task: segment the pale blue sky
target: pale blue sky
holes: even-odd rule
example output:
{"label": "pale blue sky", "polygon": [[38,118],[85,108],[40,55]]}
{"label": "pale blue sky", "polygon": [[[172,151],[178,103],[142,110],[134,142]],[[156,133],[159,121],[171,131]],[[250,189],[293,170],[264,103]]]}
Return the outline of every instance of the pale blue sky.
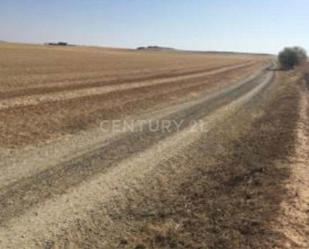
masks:
{"label": "pale blue sky", "polygon": [[51,41],[65,41],[76,44],[83,44],[134,48],[138,46],[151,45],[169,46],[182,49],[203,50],[220,50],[254,52],[264,52],[277,53],[283,46],[299,45],[309,49],[309,0],[215,0],[211,1],[205,0],[54,0],[50,1],[40,0],[0,0],[0,40],[40,43]]}

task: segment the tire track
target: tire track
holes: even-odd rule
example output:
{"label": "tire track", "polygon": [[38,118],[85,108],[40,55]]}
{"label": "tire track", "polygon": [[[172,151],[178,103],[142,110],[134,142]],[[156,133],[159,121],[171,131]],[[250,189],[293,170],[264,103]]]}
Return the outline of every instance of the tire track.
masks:
{"label": "tire track", "polygon": [[268,83],[271,79],[271,72],[267,74],[245,83],[235,88],[231,91],[218,94],[206,100],[200,102],[164,117],[162,120],[173,120],[178,123],[183,122],[180,128],[173,126],[168,131],[162,130],[153,131],[149,128],[143,128],[141,132],[131,132],[123,134],[106,144],[86,154],[62,164],[49,168],[29,177],[24,177],[16,182],[1,188],[0,201],[0,224],[10,218],[21,214],[38,203],[56,196],[64,194],[69,188],[75,187],[93,176],[104,172],[120,161],[124,160],[134,154],[139,153],[152,146],[164,139],[190,127],[194,121],[206,116],[218,109],[232,102],[261,84]]}
{"label": "tire track", "polygon": [[[23,185],[21,180],[17,185],[11,186],[12,194],[19,192],[18,196],[2,195],[1,200],[9,198],[18,206],[30,209],[21,211],[25,214],[17,218],[18,210],[12,210],[12,218],[7,212],[6,223],[3,214],[6,210],[15,207],[9,206],[1,208],[2,224],[0,231],[0,245],[5,248],[37,248],[36,239],[47,238],[69,226],[73,220],[81,217],[98,203],[98,195],[100,200],[109,203],[113,200],[114,196],[119,194],[156,166],[162,159],[171,157],[175,152],[193,142],[202,134],[203,130],[193,134],[190,130],[190,121],[206,117],[208,129],[215,129],[217,122],[223,122],[225,115],[231,115],[254,96],[268,85],[272,81],[273,73],[268,71],[263,77],[253,80],[223,95],[214,96],[211,101],[200,103],[168,117],[175,120],[185,119],[186,124],[180,133],[175,131],[165,136],[161,131],[156,134],[141,133],[131,133],[107,146],[98,149],[91,154],[79,159],[79,162],[68,162],[65,171],[57,172],[57,170],[50,174],[43,172],[40,180],[37,175],[24,180],[30,185]],[[44,183],[50,190],[66,182],[71,172],[83,172],[83,167],[88,168],[87,172],[91,171],[95,177],[77,185],[73,188],[67,188],[63,191],[51,193],[48,200],[38,198],[36,204],[40,204],[36,207],[27,206],[27,198],[40,195],[37,191],[30,194],[23,188],[35,188],[37,184],[44,188],[39,191],[45,191]],[[113,151],[120,146],[127,141],[120,154],[126,153],[125,157],[121,158]],[[118,167],[111,167],[107,170],[101,163],[109,163]],[[50,180],[56,172],[63,173],[54,178],[54,182]],[[19,198],[26,196],[22,202],[18,202]],[[110,146],[111,152],[106,150]],[[95,171],[96,167],[100,171]],[[70,168],[74,169],[69,172]]]}
{"label": "tire track", "polygon": [[[57,161],[53,160],[53,155],[57,155],[57,158],[61,157],[65,157],[67,162],[69,160],[64,153],[71,154],[79,154],[83,155],[89,153],[94,148],[98,148],[114,137],[120,134],[113,132],[108,132],[104,133],[101,129],[90,130],[93,135],[88,138],[89,130],[85,135],[72,137],[69,139],[74,141],[68,145],[66,143],[54,144],[48,145],[42,148],[45,152],[40,152],[42,159],[49,158],[48,162],[55,161],[52,163],[44,163],[44,160],[39,160],[33,161],[32,158],[36,158],[37,151],[32,152],[32,154],[26,153],[25,155],[21,156],[19,160],[15,160],[17,156],[10,156],[10,160],[3,160],[0,164],[0,169],[6,173],[4,174],[0,174],[0,189],[9,184],[23,177],[30,175],[35,173],[34,169],[41,170],[47,169],[52,164],[57,165],[59,160]],[[235,91],[247,83],[255,80],[262,74],[263,70],[262,68],[261,70],[247,78],[232,84],[227,87],[212,93],[205,93],[201,98],[187,102],[183,102],[173,105],[164,108],[156,111],[148,112],[142,115],[137,116],[133,115],[129,116],[126,120],[156,120],[165,119],[174,114],[179,113],[185,109],[189,109],[200,104],[212,101],[220,96],[224,96],[228,92]],[[148,98],[139,97],[137,104],[145,102]],[[64,148],[61,151],[63,156],[58,155],[60,151],[55,152],[54,147]],[[68,152],[68,146],[71,147],[74,143],[74,151],[70,150]],[[170,92],[164,93],[170,96]],[[21,174],[16,174],[17,170]],[[52,145],[52,154],[50,148]],[[89,151],[89,147],[93,148]],[[184,90],[191,90],[187,88]],[[83,154],[79,152],[84,151]],[[125,134],[128,131],[124,131]]]}

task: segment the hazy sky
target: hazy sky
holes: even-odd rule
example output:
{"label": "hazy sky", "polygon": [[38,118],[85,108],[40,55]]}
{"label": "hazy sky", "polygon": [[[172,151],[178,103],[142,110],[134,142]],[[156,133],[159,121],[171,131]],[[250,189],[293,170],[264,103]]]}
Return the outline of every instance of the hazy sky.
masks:
{"label": "hazy sky", "polygon": [[205,0],[54,0],[50,1],[44,0],[0,0],[0,40],[40,43],[50,41],[66,41],[71,43],[123,47],[133,47],[148,45],[156,45],[167,46],[184,49],[205,50],[224,50],[235,51],[268,52],[277,53],[283,46],[299,45],[309,49],[309,0],[215,0],[211,1]]}

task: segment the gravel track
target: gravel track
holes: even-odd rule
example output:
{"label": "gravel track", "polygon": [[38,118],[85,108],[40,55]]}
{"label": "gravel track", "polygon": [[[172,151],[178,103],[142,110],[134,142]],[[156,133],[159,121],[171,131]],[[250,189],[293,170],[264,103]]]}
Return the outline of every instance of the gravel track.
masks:
{"label": "gravel track", "polygon": [[[190,103],[180,105],[169,111],[163,110],[155,115],[153,122],[157,120],[172,120],[182,123],[181,127],[172,126],[168,131],[160,129],[155,132],[144,127],[133,132],[125,132],[108,137],[104,144],[100,141],[86,148],[57,164],[46,164],[46,167],[27,163],[28,167],[24,168],[17,164],[13,167],[1,166],[0,205],[0,248],[39,248],[37,241],[60,233],[65,228],[69,227],[72,222],[91,210],[99,201],[112,204],[114,196],[123,194],[123,190],[135,186],[143,176],[153,169],[161,162],[197,140],[202,134],[216,128],[217,123],[224,122],[227,116],[232,115],[272,82],[274,74],[270,71],[264,70],[248,79],[223,90]],[[199,129],[192,131],[192,123],[197,120],[202,120],[207,129]]]}

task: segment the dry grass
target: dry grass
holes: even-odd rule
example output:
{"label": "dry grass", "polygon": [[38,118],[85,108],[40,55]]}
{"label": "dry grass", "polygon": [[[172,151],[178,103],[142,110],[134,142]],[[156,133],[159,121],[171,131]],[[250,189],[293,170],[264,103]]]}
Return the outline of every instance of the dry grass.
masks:
{"label": "dry grass", "polygon": [[[294,154],[296,124],[298,117],[298,104],[299,94],[295,82],[286,82],[280,88],[276,96],[269,104],[264,111],[264,115],[255,120],[250,129],[242,136],[228,144],[220,143],[225,146],[210,165],[201,161],[184,182],[176,193],[161,200],[161,210],[171,210],[170,212],[160,211],[148,220],[137,235],[132,236],[128,241],[129,246],[123,248],[129,248],[133,245],[140,244],[139,248],[210,248],[214,249],[255,248],[291,248],[287,245],[295,246],[284,235],[274,228],[274,224],[281,211],[281,204],[283,200],[293,199],[293,193],[289,193],[286,188],[286,181],[290,178],[289,157]],[[164,227],[167,220],[177,222],[181,228],[168,234],[163,232],[159,233],[147,230],[149,223]],[[133,214],[136,215],[149,208],[139,206],[139,211],[135,210]],[[141,242],[137,243],[136,236]],[[238,128],[234,127],[237,133]]]}
{"label": "dry grass", "polygon": [[[86,249],[103,248],[141,249],[150,248],[230,249],[297,248],[297,244],[286,235],[287,228],[281,224],[292,224],[293,228],[301,230],[306,221],[300,225],[290,221],[288,216],[283,217],[282,204],[295,203],[295,192],[287,187],[287,182],[293,186],[291,157],[295,156],[299,115],[299,103],[300,95],[298,85],[299,75],[295,72],[276,72],[277,78],[274,84],[263,90],[246,104],[245,108],[218,125],[213,131],[200,137],[180,151],[163,160],[133,184],[133,188],[125,188],[123,196],[115,197],[106,206],[100,206],[100,196],[81,218],[75,219],[60,232],[46,241],[38,241],[37,248],[54,249],[82,248]],[[18,98],[21,102],[26,95],[33,99],[38,94],[59,94],[72,91],[122,83],[127,84],[142,80],[150,83],[159,78],[166,79],[182,75],[191,76],[173,81],[103,94],[94,94],[87,96],[9,108],[0,110],[0,146],[13,148],[46,141],[96,126],[101,119],[123,118],[127,115],[141,113],[198,98],[204,92],[226,87],[229,83],[246,77],[266,62],[265,58],[240,55],[196,54],[173,52],[157,52],[75,47],[51,47],[9,44],[0,44],[0,96],[2,100]],[[110,147],[111,154],[98,151],[73,164],[59,165],[23,178],[9,186],[5,186],[1,194],[2,222],[15,218],[34,217],[31,209],[43,203],[45,213],[45,200],[58,200],[58,196],[63,196],[68,189],[72,190],[84,180],[106,172],[104,166],[109,165],[114,157],[120,161],[134,153],[141,152],[164,137],[131,137]],[[231,70],[209,76],[191,77],[196,74],[229,65],[243,64],[249,61],[253,63],[236,70]],[[304,78],[308,87],[308,67],[303,67]],[[189,110],[187,120],[195,116]]]}
{"label": "dry grass", "polygon": [[[163,160],[137,180],[127,189],[125,179],[121,178],[124,190],[104,204],[94,192],[96,204],[82,211],[82,216],[68,222],[56,236],[49,226],[48,240],[43,241],[38,238],[37,248],[58,249],[80,248],[87,249],[102,248],[143,249],[148,248],[235,249],[285,248],[287,244],[295,246],[278,227],[277,219],[282,215],[281,203],[293,201],[294,195],[287,189],[286,182],[291,179],[290,157],[294,155],[299,103],[298,75],[294,72],[278,72],[275,84],[271,85],[245,104],[245,108],[218,125],[215,129],[191,143],[180,151]],[[126,84],[142,80],[150,83],[159,78],[166,79],[184,75],[189,76],[230,65],[252,63],[236,70],[231,70],[208,76],[182,79],[104,94],[92,94],[87,96],[9,108],[0,110],[0,147],[14,148],[48,141],[64,135],[97,126],[101,119],[123,118],[127,115],[138,114],[199,98],[204,91],[214,91],[224,87],[253,73],[264,64],[267,58],[244,55],[196,54],[173,52],[158,52],[76,47],[51,47],[9,44],[0,44],[0,98],[5,99],[17,99],[23,102],[25,95],[35,99],[37,94],[59,94],[109,85]],[[51,224],[54,217],[45,216],[48,201],[57,201],[66,194],[73,199],[75,195],[70,196],[71,191],[96,176],[102,176],[110,169],[108,165],[118,166],[118,162],[130,157],[138,157],[141,152],[164,139],[159,133],[156,137],[137,134],[111,146],[109,155],[104,149],[92,152],[75,161],[57,165],[25,177],[17,167],[17,173],[21,175],[19,180],[3,188],[1,194],[1,223],[16,221],[27,229],[29,217],[44,218]],[[187,120],[208,112],[204,109],[188,110]],[[45,210],[39,213],[31,213],[38,206]],[[15,238],[14,230],[3,233]],[[63,207],[69,207],[69,197]],[[72,208],[72,213],[77,212],[77,205]],[[57,204],[49,213],[56,211]],[[107,184],[100,178],[102,185]]]}
{"label": "dry grass", "polygon": [[[102,119],[121,118],[130,114],[136,114],[186,100],[198,97],[202,91],[223,87],[231,81],[242,78],[251,73],[266,62],[267,58],[263,57],[244,55],[205,54],[173,52],[157,52],[81,47],[55,47],[8,44],[0,44],[0,68],[1,72],[0,81],[0,107],[1,100],[12,99],[21,105],[0,110],[0,146],[7,148],[17,148],[22,146],[44,142],[61,137],[65,134],[77,132],[83,129],[96,126]],[[148,86],[102,94],[93,93],[88,96],[84,96],[45,102],[27,105],[27,98],[34,99],[39,99],[39,94],[44,96],[52,93],[54,97],[68,95],[76,90],[86,91],[95,87],[103,87],[107,85],[128,84],[141,80],[149,82]],[[165,79],[185,75],[190,75],[237,64],[244,64],[252,61],[252,65],[215,75],[201,77],[167,82],[163,84],[152,84],[152,80],[160,78]]]}
{"label": "dry grass", "polygon": [[253,56],[248,56],[210,55],[169,52],[151,52],[128,50],[99,48],[79,47],[54,47],[27,45],[21,45],[4,43],[0,45],[0,68],[1,72],[0,85],[0,91],[3,92],[15,89],[26,88],[38,86],[50,86],[51,84],[60,85],[82,81],[86,83],[92,80],[104,81],[114,79],[119,80],[125,78],[135,78],[186,71],[200,69],[204,70],[225,65],[231,65],[245,61],[256,60]]}
{"label": "dry grass", "polygon": [[108,212],[110,226],[108,227],[105,220],[107,214],[94,209],[87,221],[81,220],[55,242],[52,242],[52,248],[133,248],[137,249],[150,248],[209,248],[213,249],[256,248],[286,248],[287,240],[285,236],[274,228],[273,224],[281,213],[281,201],[292,198],[286,188],[286,181],[290,178],[289,156],[294,154],[295,146],[295,133],[298,116],[299,92],[295,80],[295,74],[282,76],[278,79],[279,85],[253,101],[247,109],[242,111],[230,122],[218,128],[218,132],[212,136],[202,137],[199,142],[182,153],[180,161],[173,157],[170,162],[176,168],[188,168],[182,174],[173,176],[170,172],[156,180],[150,180],[141,195],[133,194],[128,190],[128,201],[127,205],[116,204]]}

